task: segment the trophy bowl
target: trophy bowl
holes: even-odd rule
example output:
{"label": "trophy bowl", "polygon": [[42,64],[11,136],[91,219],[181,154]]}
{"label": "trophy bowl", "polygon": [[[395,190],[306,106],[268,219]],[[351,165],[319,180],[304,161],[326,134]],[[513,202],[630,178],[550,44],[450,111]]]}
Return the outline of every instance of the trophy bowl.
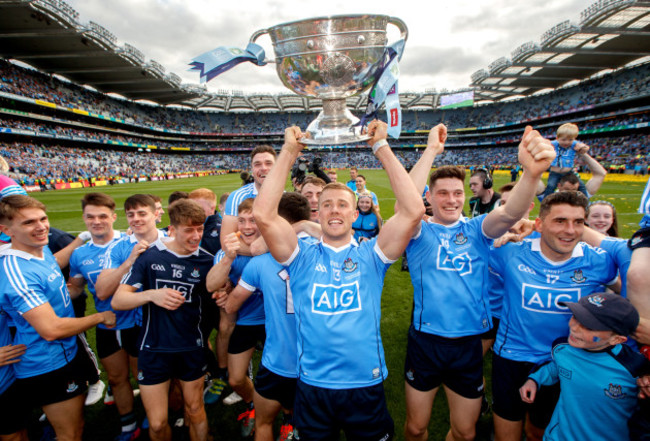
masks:
{"label": "trophy bowl", "polygon": [[402,39],[406,40],[408,33],[405,23],[400,19],[383,15],[342,15],[307,19],[282,24],[255,32],[249,41],[253,43],[262,35],[269,34],[274,48],[277,73],[284,85],[298,95],[314,97],[323,100],[323,109],[315,120],[310,123],[306,131],[310,138],[302,140],[307,144],[320,145],[355,143],[367,140],[368,136],[361,133],[362,128],[358,125],[359,121],[347,108],[346,98],[360,94],[372,86],[381,74],[387,51],[387,27],[390,22],[399,29]]}

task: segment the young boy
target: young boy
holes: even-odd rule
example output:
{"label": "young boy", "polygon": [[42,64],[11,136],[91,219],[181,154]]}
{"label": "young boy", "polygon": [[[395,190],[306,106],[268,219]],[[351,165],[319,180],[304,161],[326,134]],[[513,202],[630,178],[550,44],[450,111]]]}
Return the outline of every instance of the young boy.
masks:
{"label": "young boy", "polygon": [[594,439],[615,441],[629,438],[628,421],[637,403],[637,377],[650,374],[650,362],[624,344],[628,335],[635,330],[639,322],[639,314],[627,299],[612,293],[598,293],[583,297],[577,302],[559,302],[560,306],[568,307],[573,314],[569,324],[570,332],[568,340],[556,341],[552,353],[553,359],[531,375],[519,391],[525,403],[533,403],[539,385],[548,385],[560,382],[561,390],[560,397],[543,440],[583,440]]}
{"label": "young boy", "polygon": [[[574,166],[576,154],[581,155],[588,152],[589,147],[585,144],[576,140],[579,130],[577,125],[570,123],[565,123],[559,127],[556,133],[556,140],[552,141],[556,154],[556,158],[551,164],[546,188],[542,196],[542,199],[555,191],[561,177],[572,172]],[[581,180],[579,190],[588,196],[584,183]]]}

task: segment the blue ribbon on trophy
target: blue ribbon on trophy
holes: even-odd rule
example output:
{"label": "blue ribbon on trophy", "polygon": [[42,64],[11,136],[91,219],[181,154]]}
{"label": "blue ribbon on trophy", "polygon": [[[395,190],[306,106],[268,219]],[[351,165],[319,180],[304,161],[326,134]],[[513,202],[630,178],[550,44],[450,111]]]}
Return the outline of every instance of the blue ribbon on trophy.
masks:
{"label": "blue ribbon on trophy", "polygon": [[192,60],[190,70],[196,70],[200,72],[200,82],[203,83],[210,81],[215,77],[237,65],[244,62],[251,62],[259,66],[266,65],[264,48],[254,43],[249,43],[245,49],[233,47],[222,46],[202,54]]}
{"label": "blue ribbon on trophy", "polygon": [[358,125],[365,126],[371,119],[376,119],[379,108],[385,103],[387,122],[388,120],[388,134],[395,139],[398,139],[401,131],[401,125],[402,117],[398,91],[399,66],[398,62],[402,55],[405,44],[405,40],[401,39],[386,48],[387,54],[387,60],[380,69],[381,73],[369,92],[367,107],[365,113],[361,118]]}

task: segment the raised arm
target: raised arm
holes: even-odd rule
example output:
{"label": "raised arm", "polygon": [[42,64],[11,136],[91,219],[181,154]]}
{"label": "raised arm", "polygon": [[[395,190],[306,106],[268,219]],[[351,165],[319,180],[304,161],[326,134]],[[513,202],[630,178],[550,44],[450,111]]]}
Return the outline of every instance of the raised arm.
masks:
{"label": "raised arm", "polygon": [[234,231],[228,235],[223,241],[224,247],[222,248],[224,255],[219,262],[212,267],[209,272],[206,279],[206,289],[210,292],[214,292],[220,289],[226,285],[231,268],[241,246],[241,242]]}
{"label": "raised arm", "polygon": [[444,151],[444,147],[447,137],[447,130],[446,126],[442,124],[439,124],[430,130],[428,138],[427,146],[420,158],[410,171],[409,175],[420,195],[422,194],[426,186],[427,180],[436,156],[440,154]]}
{"label": "raised arm", "polygon": [[604,181],[607,172],[605,169],[599,162],[589,155],[585,153],[581,155],[581,157],[591,172],[593,177],[585,184],[585,186],[589,194],[592,195],[596,194]]}
{"label": "raised arm", "polygon": [[372,146],[373,152],[382,165],[387,174],[398,204],[401,208],[384,224],[377,237],[377,244],[379,248],[388,259],[394,260],[399,258],[402,254],[413,234],[415,229],[419,224],[425,211],[421,196],[422,191],[418,192],[416,186],[390,148],[387,141],[387,123],[375,120],[368,125],[368,133],[372,138],[367,142]]}
{"label": "raised arm", "polygon": [[275,164],[266,178],[254,203],[253,212],[256,222],[273,257],[279,262],[286,262],[295,250],[297,245],[297,237],[291,225],[278,214],[278,205],[283,193],[290,170],[304,146],[299,142],[303,135],[300,129],[294,126],[286,129],[284,144]]}
{"label": "raised arm", "polygon": [[523,168],[523,172],[518,182],[510,193],[507,204],[498,207],[487,215],[483,224],[483,230],[486,235],[492,238],[497,238],[501,236],[520,219],[527,211],[536,193],[537,185],[543,172],[547,170],[555,156],[555,151],[550,141],[544,138],[535,130],[527,126],[521,141],[518,154],[519,161]]}

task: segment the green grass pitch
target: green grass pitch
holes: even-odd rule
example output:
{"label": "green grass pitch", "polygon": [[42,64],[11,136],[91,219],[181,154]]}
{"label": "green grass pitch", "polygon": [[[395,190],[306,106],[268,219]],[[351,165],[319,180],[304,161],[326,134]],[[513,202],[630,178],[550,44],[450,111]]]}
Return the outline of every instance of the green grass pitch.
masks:
{"label": "green grass pitch", "polygon": [[[401,272],[399,262],[390,268],[386,277],[382,300],[382,314],[381,327],[387,362],[390,373],[385,383],[388,405],[395,422],[396,438],[401,441],[405,416],[403,381],[403,366],[406,348],[406,337],[410,319],[412,300],[412,289],[408,273]],[[115,198],[120,208],[125,198],[134,193],[154,193],[166,200],[171,192],[177,190],[189,191],[199,187],[211,188],[217,195],[239,188],[240,180],[237,174],[210,177],[98,187],[93,189],[78,189],[54,191],[31,194],[47,204],[51,225],[72,232],[77,232],[85,229],[81,218],[80,199],[84,193],[92,191],[106,192]],[[631,182],[618,180],[624,176],[610,175],[594,200],[603,199],[611,202],[617,207],[619,228],[622,237],[629,237],[637,228],[641,216],[636,212],[646,179],[638,179]],[[115,409],[99,403],[86,410],[85,440],[111,440],[119,431],[119,421]],[[236,417],[243,409],[243,405],[225,406],[220,402],[207,408],[211,434],[215,440],[235,440],[240,438]],[[379,198],[382,216],[386,219],[393,213],[394,196],[385,173],[381,170],[364,170],[369,189],[375,192]],[[436,401],[430,424],[430,440],[442,440],[450,426],[443,392]],[[479,420],[477,440],[489,440],[491,427],[490,415]],[[494,188],[498,188],[509,181],[509,175],[496,173]],[[122,209],[118,208],[117,229],[126,229],[126,220]],[[343,181],[349,179],[346,171],[339,171],[339,179]],[[489,358],[486,362],[486,376],[489,380],[490,370]],[[138,398],[136,405],[139,415],[144,415]],[[94,329],[87,334],[94,345]],[[31,434],[35,435],[39,430],[35,421]],[[89,298],[88,311],[95,310]],[[167,225],[168,219],[165,214],[162,225]],[[538,203],[532,215],[538,213]],[[488,395],[491,386],[488,379]]]}

